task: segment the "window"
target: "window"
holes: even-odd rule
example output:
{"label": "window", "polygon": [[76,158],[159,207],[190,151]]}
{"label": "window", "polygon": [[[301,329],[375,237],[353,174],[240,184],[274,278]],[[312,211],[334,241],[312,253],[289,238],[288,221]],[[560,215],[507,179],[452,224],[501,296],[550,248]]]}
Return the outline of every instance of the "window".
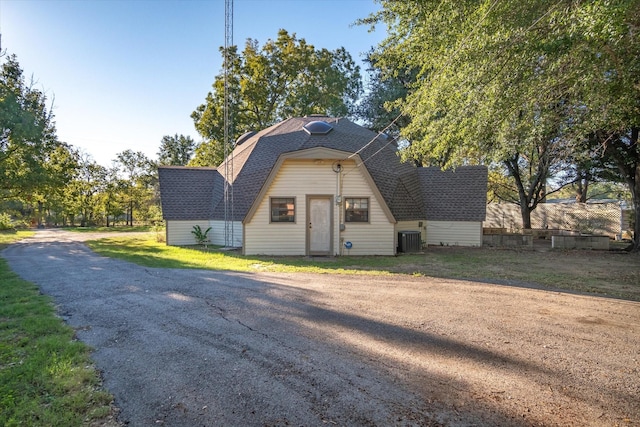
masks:
{"label": "window", "polygon": [[345,222],[369,222],[369,198],[345,198]]}
{"label": "window", "polygon": [[271,208],[271,222],[295,222],[295,198],[270,198]]}

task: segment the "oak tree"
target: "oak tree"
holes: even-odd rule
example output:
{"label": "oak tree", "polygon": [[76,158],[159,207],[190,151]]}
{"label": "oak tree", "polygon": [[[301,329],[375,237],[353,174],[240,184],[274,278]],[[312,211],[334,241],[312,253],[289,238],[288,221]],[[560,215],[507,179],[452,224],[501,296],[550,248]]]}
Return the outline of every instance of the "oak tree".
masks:
{"label": "oak tree", "polygon": [[[554,177],[554,170],[570,158],[592,158],[596,155],[613,166],[632,191],[637,216],[640,211],[640,152],[637,139],[640,126],[640,39],[637,35],[640,28],[640,0],[599,0],[586,2],[533,0],[527,2],[483,0],[406,1],[381,0],[381,11],[360,22],[372,25],[384,23],[389,31],[388,36],[378,47],[374,57],[381,67],[419,70],[401,111],[411,119],[402,135],[413,141],[406,155],[413,156],[429,154],[448,166],[476,160],[491,164],[501,164],[513,178],[526,227],[526,214],[549,193],[545,187]],[[639,248],[640,225],[635,223],[635,249]]]}
{"label": "oak tree", "polygon": [[[255,39],[248,39],[241,53],[236,46],[220,50],[223,56],[227,55],[228,69],[227,73],[228,111],[232,124],[229,130],[230,143],[247,131],[258,131],[289,117],[316,114],[325,114],[335,116],[346,116],[352,113],[362,88],[359,69],[348,52],[343,47],[333,50],[319,49],[285,30],[280,30],[275,40],[269,39],[262,47]],[[207,94],[205,103],[197,107],[192,116],[197,130],[205,140],[197,149],[193,164],[216,166],[222,161],[224,154],[225,75],[222,71],[215,79],[212,91]]]}

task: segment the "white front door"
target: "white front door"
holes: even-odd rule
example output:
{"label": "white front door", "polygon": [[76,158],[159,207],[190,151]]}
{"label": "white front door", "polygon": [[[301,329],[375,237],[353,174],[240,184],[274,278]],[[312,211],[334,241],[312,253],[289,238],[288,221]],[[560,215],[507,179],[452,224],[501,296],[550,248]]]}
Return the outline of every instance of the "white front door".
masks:
{"label": "white front door", "polygon": [[332,197],[308,197],[308,203],[307,246],[309,255],[331,255],[332,227]]}

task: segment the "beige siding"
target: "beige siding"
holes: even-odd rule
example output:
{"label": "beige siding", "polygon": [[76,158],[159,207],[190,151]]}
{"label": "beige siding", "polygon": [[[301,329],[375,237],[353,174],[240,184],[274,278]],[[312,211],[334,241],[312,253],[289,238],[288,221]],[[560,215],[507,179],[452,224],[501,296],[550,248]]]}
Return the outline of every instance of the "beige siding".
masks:
{"label": "beige siding", "polygon": [[[224,231],[225,225],[224,221],[210,221],[206,220],[194,221],[167,221],[167,244],[175,246],[188,245],[192,245],[196,244],[194,235],[191,232],[195,225],[199,225],[204,232],[208,227],[212,227],[208,234],[211,244],[218,245],[225,245],[225,238]],[[233,222],[233,236],[234,246],[238,247],[242,246],[242,222]]]}
{"label": "beige siding", "polygon": [[196,243],[194,236],[191,232],[195,225],[199,225],[204,232],[210,225],[208,220],[203,220],[181,221],[171,220],[167,222],[167,245],[177,246],[184,245],[195,245]]}
{"label": "beige siding", "polygon": [[[339,205],[341,219],[345,226],[345,230],[341,234],[342,242],[337,250],[344,255],[395,255],[394,224],[390,222],[381,207],[379,202],[375,197],[369,185],[360,172],[360,168],[351,165],[345,168],[342,184],[342,199],[353,197],[369,197],[369,223],[352,223],[344,222],[344,205]],[[352,244],[352,248],[347,251],[343,244],[349,240]]]}
{"label": "beige siding", "polygon": [[427,221],[427,238],[426,240],[428,245],[463,246],[481,246],[482,240],[482,226],[481,222],[447,221]]}
{"label": "beige siding", "polygon": [[[226,244],[225,239],[225,221],[213,221],[213,220],[208,222],[212,229],[207,236],[210,238],[212,244],[217,245],[223,246]],[[241,221],[236,221],[230,223],[229,233],[232,233],[233,237],[233,247],[241,247],[242,243],[243,227]],[[233,226],[233,230],[231,230],[231,226]]]}
{"label": "beige siding", "polygon": [[[306,235],[307,229],[306,206],[307,196],[311,195],[336,197],[337,175],[332,169],[332,160],[321,161],[302,159],[288,159],[283,164],[258,207],[250,222],[245,224],[245,242],[244,252],[247,254],[306,255]],[[333,205],[333,254],[348,254],[341,244],[345,241],[351,241],[354,247],[349,251],[349,255],[374,254],[394,254],[394,224],[389,221],[364,177],[353,161],[343,162],[342,197],[368,197],[370,201],[370,222],[366,224],[346,223],[344,231],[340,231],[339,225],[343,218],[342,205]],[[270,197],[296,197],[296,223],[270,223]]]}

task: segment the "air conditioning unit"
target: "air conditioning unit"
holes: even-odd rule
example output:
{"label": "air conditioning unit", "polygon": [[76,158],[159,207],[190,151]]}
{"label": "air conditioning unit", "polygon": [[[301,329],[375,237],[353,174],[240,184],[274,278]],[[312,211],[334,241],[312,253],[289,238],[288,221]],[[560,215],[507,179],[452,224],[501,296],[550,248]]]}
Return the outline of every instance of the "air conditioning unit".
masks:
{"label": "air conditioning unit", "polygon": [[398,251],[407,253],[408,252],[417,252],[421,251],[422,247],[421,240],[421,233],[418,231],[399,231],[398,234]]}

